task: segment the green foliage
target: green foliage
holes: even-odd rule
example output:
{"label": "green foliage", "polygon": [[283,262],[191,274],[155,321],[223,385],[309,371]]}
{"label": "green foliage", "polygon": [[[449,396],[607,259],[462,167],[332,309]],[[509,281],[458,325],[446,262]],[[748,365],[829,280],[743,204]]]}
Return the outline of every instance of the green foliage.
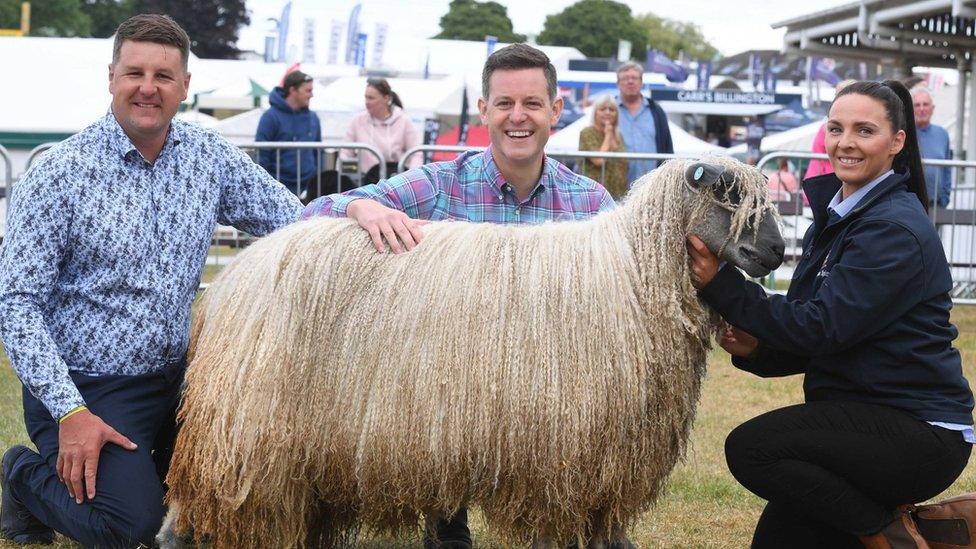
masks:
{"label": "green foliage", "polygon": [[236,59],[241,51],[236,46],[240,28],[249,24],[250,20],[244,0],[134,0],[133,13],[161,13],[169,15],[185,29],[191,40],[191,51],[200,58]]}
{"label": "green foliage", "polygon": [[625,4],[609,0],[580,0],[557,14],[547,16],[543,30],[537,39],[540,44],[575,47],[589,57],[615,57],[620,39],[632,42],[632,56],[642,59],[645,53],[647,41],[647,33],[633,18],[630,8]]}
{"label": "green foliage", "polygon": [[133,0],[82,0],[82,11],[88,15],[91,20],[91,37],[104,38],[113,36],[119,24],[132,14]]}
{"label": "green foliage", "polygon": [[[82,0],[35,0],[31,2],[30,25],[30,36],[86,37],[90,35],[92,20],[82,9]],[[20,20],[22,0],[0,0],[0,28],[11,29],[20,29]]]}
{"label": "green foliage", "polygon": [[484,40],[485,36],[496,36],[500,42],[524,42],[527,37],[513,32],[513,25],[507,14],[507,8],[494,1],[480,2],[473,0],[452,0],[448,12],[440,20],[441,32],[433,38],[446,39],[473,40]]}
{"label": "green foliage", "polygon": [[646,31],[648,47],[654,48],[666,54],[670,59],[677,59],[681,50],[695,59],[708,60],[715,60],[719,55],[719,51],[705,39],[699,26],[695,24],[671,20],[659,17],[650,12],[636,18],[637,23]]}

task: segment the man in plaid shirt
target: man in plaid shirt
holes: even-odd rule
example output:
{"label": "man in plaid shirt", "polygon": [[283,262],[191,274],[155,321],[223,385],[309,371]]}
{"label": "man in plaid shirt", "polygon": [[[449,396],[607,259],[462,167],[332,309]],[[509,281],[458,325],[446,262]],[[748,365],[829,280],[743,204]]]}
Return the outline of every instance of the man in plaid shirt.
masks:
{"label": "man in plaid shirt", "polygon": [[353,218],[369,233],[377,250],[383,252],[388,248],[395,253],[411,249],[422,239],[421,225],[428,220],[452,219],[476,222],[509,223],[532,223],[585,218],[615,205],[612,198],[599,183],[573,172],[559,162],[545,156],[544,149],[552,127],[558,121],[564,101],[556,95],[556,72],[545,53],[524,44],[515,44],[494,52],[486,62],[483,72],[483,96],[478,102],[482,122],[489,128],[491,146],[483,152],[468,152],[451,161],[428,164],[375,184],[317,199],[304,208],[303,218],[320,215]]}
{"label": "man in plaid shirt", "polygon": [[[421,226],[429,220],[451,219],[478,222],[505,223],[541,223],[546,221],[580,219],[614,207],[614,201],[602,185],[586,177],[576,174],[560,163],[545,156],[544,149],[552,127],[558,121],[564,102],[557,94],[556,70],[543,52],[524,44],[514,44],[493,53],[487,60],[482,75],[483,96],[478,103],[482,122],[489,127],[491,145],[486,151],[464,153],[455,160],[425,165],[373,185],[319,198],[308,205],[302,214],[306,218],[319,215],[353,218],[368,232],[378,252],[390,251],[397,253],[412,249],[422,238]],[[424,542],[427,547],[468,549],[472,546],[465,508],[448,520],[439,520],[435,532],[429,531]]]}

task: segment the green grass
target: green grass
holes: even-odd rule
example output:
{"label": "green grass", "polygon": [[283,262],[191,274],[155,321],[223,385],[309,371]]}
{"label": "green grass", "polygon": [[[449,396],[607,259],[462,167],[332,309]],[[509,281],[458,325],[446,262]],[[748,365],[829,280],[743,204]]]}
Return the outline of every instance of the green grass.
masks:
{"label": "green grass", "polygon": [[[723,445],[726,434],[738,424],[764,411],[802,401],[800,377],[764,380],[732,368],[723,352],[713,351],[686,460],[673,471],[665,493],[654,510],[646,514],[629,533],[632,540],[641,547],[694,548],[739,548],[748,546],[753,528],[764,503],[737,484],[728,472],[724,460]],[[6,357],[0,352],[0,447],[28,442],[21,416],[20,385],[8,366]],[[955,343],[962,353],[965,373],[969,380],[976,378],[976,307],[956,307],[951,317],[961,333]],[[958,480],[940,498],[976,490],[976,460],[973,460]],[[472,515],[472,530],[479,547],[497,547],[501,545],[485,530],[483,519],[475,511]],[[360,547],[415,547],[420,545],[416,539],[369,538],[361,540]],[[77,547],[60,538],[58,547]],[[13,546],[0,543],[0,548]]]}

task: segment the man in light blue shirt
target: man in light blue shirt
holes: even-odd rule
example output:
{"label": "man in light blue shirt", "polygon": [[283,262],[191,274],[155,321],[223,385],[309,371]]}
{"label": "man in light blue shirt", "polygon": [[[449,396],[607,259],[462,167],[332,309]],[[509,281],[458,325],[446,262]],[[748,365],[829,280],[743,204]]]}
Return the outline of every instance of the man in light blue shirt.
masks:
{"label": "man in light blue shirt", "polygon": [[[643,68],[639,63],[629,62],[621,65],[617,70],[617,81],[619,93],[619,127],[627,152],[670,154],[674,152],[667,117],[663,110],[653,99],[645,97],[641,92]],[[628,170],[628,182],[632,183],[641,176],[654,169],[659,163],[654,160],[630,160]]]}
{"label": "man in light blue shirt", "polygon": [[[923,159],[947,159],[951,158],[949,135],[943,127],[931,123],[931,118],[934,111],[934,104],[930,90],[924,87],[916,86],[910,92],[913,99],[913,105],[920,152]],[[951,171],[949,167],[932,166],[926,165],[924,169],[927,192],[930,206],[947,207],[949,202],[952,184]]]}

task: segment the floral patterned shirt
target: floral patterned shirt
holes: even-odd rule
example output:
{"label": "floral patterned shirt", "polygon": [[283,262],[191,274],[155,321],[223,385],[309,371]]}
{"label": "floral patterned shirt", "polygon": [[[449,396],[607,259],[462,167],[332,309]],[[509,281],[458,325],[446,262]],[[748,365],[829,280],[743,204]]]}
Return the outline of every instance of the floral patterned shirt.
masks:
{"label": "floral patterned shirt", "polygon": [[25,386],[57,419],[85,402],[67,372],[96,376],[109,374],[136,375],[151,372],[182,360],[188,345],[190,310],[217,222],[262,236],[298,219],[302,207],[297,198],[240,150],[214,132],[173,119],[162,152],[152,165],[134,147],[111,112],[94,124],[51,149],[34,164],[14,188],[5,239],[0,247],[0,335],[12,365]]}

